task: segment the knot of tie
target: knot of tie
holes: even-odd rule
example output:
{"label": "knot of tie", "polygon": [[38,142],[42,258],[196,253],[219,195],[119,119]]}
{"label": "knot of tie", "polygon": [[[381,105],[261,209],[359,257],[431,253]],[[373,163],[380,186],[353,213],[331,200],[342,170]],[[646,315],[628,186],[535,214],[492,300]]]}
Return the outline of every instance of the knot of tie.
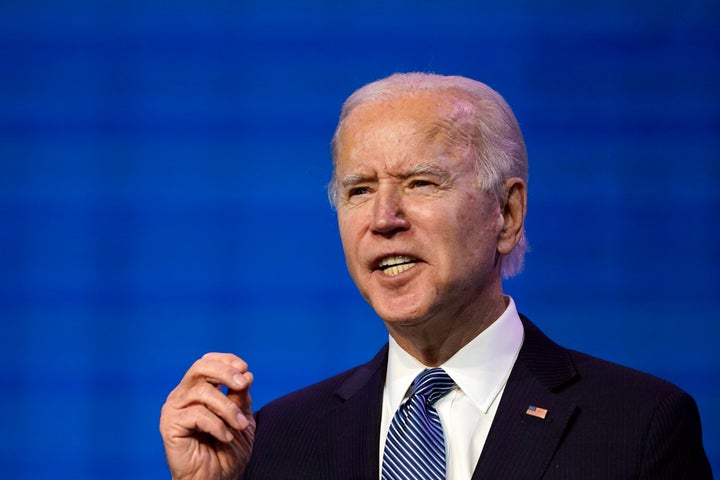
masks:
{"label": "knot of tie", "polygon": [[427,369],[422,372],[415,378],[412,390],[411,395],[422,397],[430,405],[434,405],[437,401],[448,393],[456,384],[442,368],[434,368],[432,369]]}

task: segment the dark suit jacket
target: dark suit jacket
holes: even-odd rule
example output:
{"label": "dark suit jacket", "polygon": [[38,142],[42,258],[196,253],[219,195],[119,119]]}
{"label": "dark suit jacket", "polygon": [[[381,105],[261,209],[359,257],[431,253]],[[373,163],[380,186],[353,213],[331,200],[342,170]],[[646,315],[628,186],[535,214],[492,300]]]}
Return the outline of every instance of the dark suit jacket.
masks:
{"label": "dark suit jacket", "polygon": [[[525,339],[508,381],[472,479],[712,479],[712,473],[703,448],[698,410],[692,398],[676,386],[652,376],[559,347],[524,317]],[[379,437],[383,390],[387,361],[386,345],[370,362],[269,403],[256,414],[257,428],[253,453],[243,479],[377,479],[379,470]],[[547,409],[546,419],[541,419],[525,414],[530,404]]]}

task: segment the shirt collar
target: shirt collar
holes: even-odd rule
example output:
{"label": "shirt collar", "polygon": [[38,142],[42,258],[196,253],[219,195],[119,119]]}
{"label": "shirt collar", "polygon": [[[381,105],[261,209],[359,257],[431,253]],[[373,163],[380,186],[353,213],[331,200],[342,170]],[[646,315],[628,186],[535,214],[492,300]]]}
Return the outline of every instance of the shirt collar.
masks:
{"label": "shirt collar", "polygon": [[[487,413],[494,400],[504,387],[521,347],[524,333],[522,324],[513,299],[507,295],[508,304],[502,315],[487,328],[440,366],[447,372],[457,385],[482,412]],[[415,377],[423,370],[428,368],[404,350],[390,336],[386,386],[386,396],[394,412],[405,398]]]}

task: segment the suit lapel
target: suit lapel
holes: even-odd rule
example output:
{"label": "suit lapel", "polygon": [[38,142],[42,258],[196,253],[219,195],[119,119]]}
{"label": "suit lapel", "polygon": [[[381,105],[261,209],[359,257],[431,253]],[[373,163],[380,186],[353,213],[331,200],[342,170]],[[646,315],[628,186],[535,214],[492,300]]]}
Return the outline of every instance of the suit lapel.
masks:
{"label": "suit lapel", "polygon": [[321,448],[322,463],[325,473],[318,478],[337,478],[356,479],[377,478],[379,470],[379,433],[381,420],[383,387],[385,380],[387,361],[387,344],[373,360],[362,366],[338,388],[335,394],[338,400],[337,406],[318,419],[320,439],[329,439],[332,443]]}
{"label": "suit lapel", "polygon": [[[542,478],[577,407],[556,393],[561,387],[574,379],[577,374],[567,352],[549,339],[528,320],[522,317],[525,334],[523,345],[504,391],[500,404],[473,476],[474,480],[489,478]],[[382,397],[387,365],[387,344],[373,360],[362,366],[335,391],[338,404],[318,419],[319,439],[330,439],[331,444],[319,446],[321,472],[317,478],[339,478],[356,479],[377,478],[379,470],[379,433],[382,411]],[[525,413],[531,405],[548,410],[545,419],[538,418]]]}
{"label": "suit lapel", "polygon": [[[576,372],[566,351],[551,341],[524,317],[522,317],[525,334],[523,345],[504,391],[501,401],[473,476],[477,480],[484,478],[541,478],[546,470],[564,432],[576,409],[576,405],[554,392],[577,376]],[[530,405],[548,410],[544,419],[526,413]]]}

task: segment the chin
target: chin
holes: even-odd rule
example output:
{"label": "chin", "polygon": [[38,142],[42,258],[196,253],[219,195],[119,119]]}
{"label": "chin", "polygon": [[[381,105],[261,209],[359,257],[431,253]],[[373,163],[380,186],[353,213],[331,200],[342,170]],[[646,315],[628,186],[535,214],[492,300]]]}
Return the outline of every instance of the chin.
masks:
{"label": "chin", "polygon": [[385,323],[389,325],[406,326],[410,326],[421,323],[426,316],[424,310],[415,308],[409,309],[387,308],[376,308],[375,311]]}

